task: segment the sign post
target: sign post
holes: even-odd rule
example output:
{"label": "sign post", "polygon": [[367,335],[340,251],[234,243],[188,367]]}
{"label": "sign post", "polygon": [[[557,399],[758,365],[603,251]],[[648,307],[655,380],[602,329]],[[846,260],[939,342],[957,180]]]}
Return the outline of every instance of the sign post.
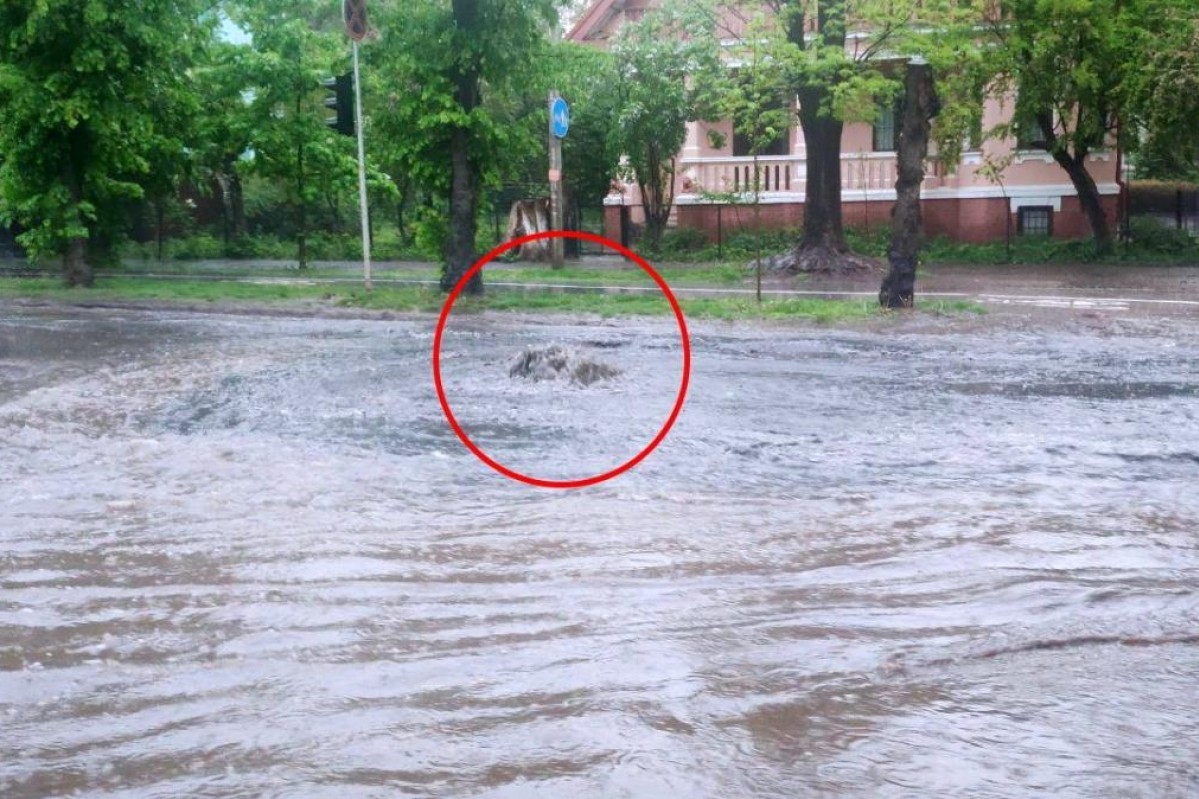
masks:
{"label": "sign post", "polygon": [[365,4],[365,0],[344,0],[343,9],[347,32],[352,41],[354,90],[355,94],[355,125],[357,136],[358,177],[365,291],[370,292],[373,288],[371,265],[371,250],[368,203],[365,168],[364,139],[362,116],[361,83],[359,60],[359,43],[366,35],[368,29]]}
{"label": "sign post", "polygon": [[[566,101],[560,97],[556,91],[551,91],[549,97],[549,149],[550,153],[549,178],[551,197],[551,230],[562,230],[564,225],[564,195],[562,181],[562,139],[568,134],[570,119],[570,109]],[[552,249],[552,268],[561,269],[564,265],[564,238],[556,237],[551,241]]]}

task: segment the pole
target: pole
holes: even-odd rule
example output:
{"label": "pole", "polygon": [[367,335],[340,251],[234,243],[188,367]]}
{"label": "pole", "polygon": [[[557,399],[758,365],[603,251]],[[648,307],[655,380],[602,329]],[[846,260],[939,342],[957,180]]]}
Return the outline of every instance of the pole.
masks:
{"label": "pole", "polygon": [[[553,132],[553,110],[554,102],[559,96],[557,91],[551,90],[549,94],[549,132],[548,130],[550,160],[549,177],[551,196],[551,230],[563,230],[563,190],[561,177],[562,167],[562,158],[561,141]],[[564,266],[564,241],[560,236],[551,240],[552,268],[561,270]]]}
{"label": "pole", "polygon": [[365,290],[369,292],[373,290],[370,249],[371,250],[364,150],[364,139],[359,61],[359,48],[357,40],[352,40],[355,101],[355,124],[357,139],[358,173],[359,193]]}

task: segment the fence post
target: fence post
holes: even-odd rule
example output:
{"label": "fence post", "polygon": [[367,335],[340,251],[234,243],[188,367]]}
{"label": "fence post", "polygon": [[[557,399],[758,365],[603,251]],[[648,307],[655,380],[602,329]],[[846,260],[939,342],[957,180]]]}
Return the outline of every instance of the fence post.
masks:
{"label": "fence post", "polygon": [[718,258],[723,258],[723,232],[722,217],[723,205],[717,204],[717,236]]}
{"label": "fence post", "polygon": [[1183,227],[1183,193],[1182,189],[1176,189],[1176,196],[1175,214],[1176,222],[1176,229],[1181,230]]}

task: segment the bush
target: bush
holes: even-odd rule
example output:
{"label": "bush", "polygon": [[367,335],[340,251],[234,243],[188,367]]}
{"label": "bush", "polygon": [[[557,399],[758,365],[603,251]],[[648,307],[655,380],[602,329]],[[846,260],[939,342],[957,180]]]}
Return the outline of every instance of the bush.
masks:
{"label": "bush", "polygon": [[678,228],[664,231],[659,250],[659,254],[666,255],[692,253],[708,248],[710,243],[706,234],[702,230],[694,228]]}
{"label": "bush", "polygon": [[184,238],[172,239],[164,242],[163,254],[166,259],[190,260],[195,259],[216,259],[223,258],[225,254],[223,241],[207,233],[201,233]]}
{"label": "bush", "polygon": [[1186,231],[1167,226],[1157,219],[1150,217],[1132,217],[1130,221],[1130,240],[1128,248],[1130,252],[1170,254],[1199,253],[1199,246],[1194,238]]}

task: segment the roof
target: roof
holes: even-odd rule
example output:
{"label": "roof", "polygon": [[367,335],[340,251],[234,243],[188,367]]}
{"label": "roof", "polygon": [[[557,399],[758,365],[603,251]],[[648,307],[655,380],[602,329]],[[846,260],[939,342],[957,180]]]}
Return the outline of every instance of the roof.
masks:
{"label": "roof", "polygon": [[600,41],[608,38],[609,26],[614,18],[627,12],[635,18],[647,7],[656,4],[651,0],[594,0],[567,34],[567,39],[575,42]]}

